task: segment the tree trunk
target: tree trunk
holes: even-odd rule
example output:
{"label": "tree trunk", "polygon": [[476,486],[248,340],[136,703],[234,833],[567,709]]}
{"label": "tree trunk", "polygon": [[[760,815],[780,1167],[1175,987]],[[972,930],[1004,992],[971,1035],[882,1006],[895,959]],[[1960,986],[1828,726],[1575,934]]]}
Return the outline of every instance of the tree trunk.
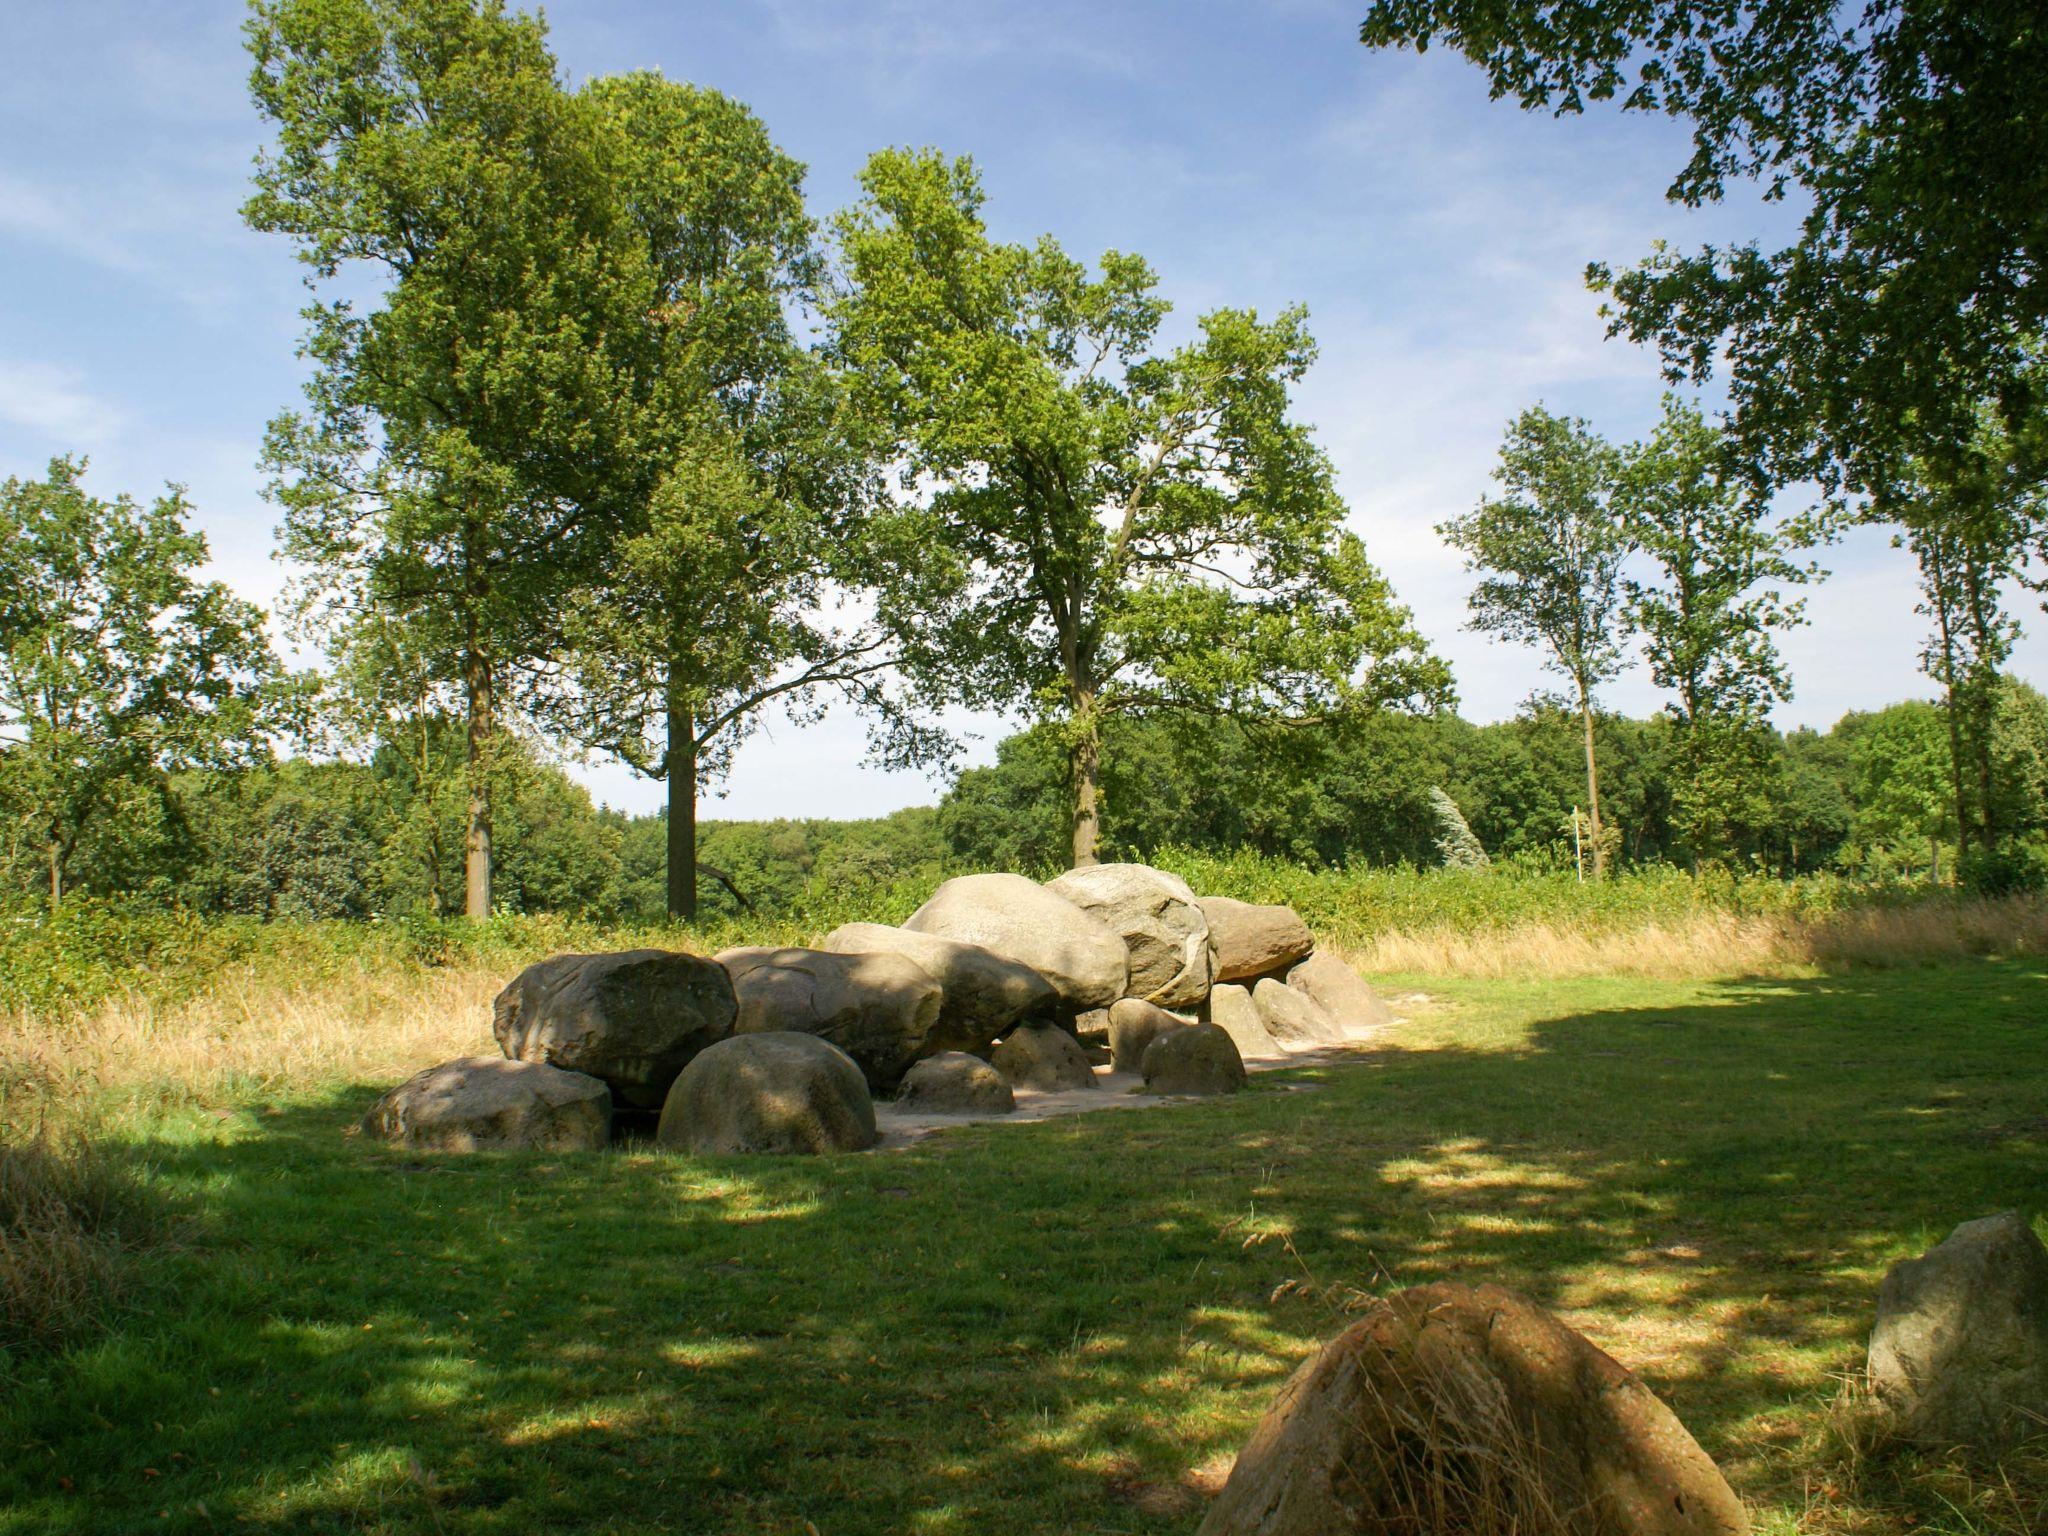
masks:
{"label": "tree trunk", "polygon": [[1967,800],[1964,782],[1964,759],[1959,710],[1961,706],[1956,683],[1956,644],[1951,623],[1948,574],[1937,553],[1934,558],[1933,602],[1942,650],[1942,677],[1951,753],[1951,775],[1958,845],[1957,871],[1960,875],[1966,863],[1970,836]]}
{"label": "tree trunk", "polygon": [[1594,732],[1594,721],[1589,692],[1582,684],[1580,691],[1580,701],[1584,735],[1584,745],[1589,802],[1589,821],[1593,860],[1593,873],[1596,880],[1604,878],[1606,857],[1600,808]]}
{"label": "tree trunk", "polygon": [[1072,867],[1079,868],[1095,865],[1098,861],[1100,826],[1100,733],[1093,698],[1085,698],[1073,721],[1078,732],[1070,757],[1073,784],[1072,835]]}
{"label": "tree trunk", "polygon": [[53,828],[48,840],[48,883],[50,912],[54,915],[62,905],[64,860],[61,833]]}
{"label": "tree trunk", "polygon": [[691,709],[676,681],[676,668],[671,663],[666,715],[667,745],[665,761],[668,806],[667,815],[666,895],[668,915],[692,923],[697,917],[696,803],[698,772],[698,754]]}
{"label": "tree trunk", "polygon": [[465,916],[472,921],[488,920],[492,907],[492,811],[488,770],[494,723],[493,679],[487,662],[473,643],[465,659],[465,678],[467,693],[467,764],[469,780],[468,820],[465,853]]}

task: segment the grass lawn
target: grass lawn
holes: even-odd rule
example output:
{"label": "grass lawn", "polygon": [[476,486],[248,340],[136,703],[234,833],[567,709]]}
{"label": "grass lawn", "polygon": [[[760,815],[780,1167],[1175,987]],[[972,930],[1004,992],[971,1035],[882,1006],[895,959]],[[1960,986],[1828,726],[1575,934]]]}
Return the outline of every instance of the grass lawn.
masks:
{"label": "grass lawn", "polygon": [[196,1531],[923,1533],[1184,1532],[1285,1373],[1367,1294],[1442,1277],[1506,1283],[1558,1308],[1665,1397],[1754,1506],[1762,1532],[1972,1529],[1844,1474],[1815,1449],[1837,1375],[1858,1363],[1883,1268],[1971,1218],[2048,1193],[2048,968],[2030,960],[1762,982],[1389,980],[1433,995],[1387,1045],[1337,1066],[1264,1075],[1234,1101],[947,1132],[907,1152],[815,1160],[695,1161],[630,1147],[602,1156],[400,1156],[343,1134],[380,1085],[362,1084],[130,1120],[126,1130],[183,1216],[182,1235],[106,1334],[60,1358],[0,1360],[0,1533]]}

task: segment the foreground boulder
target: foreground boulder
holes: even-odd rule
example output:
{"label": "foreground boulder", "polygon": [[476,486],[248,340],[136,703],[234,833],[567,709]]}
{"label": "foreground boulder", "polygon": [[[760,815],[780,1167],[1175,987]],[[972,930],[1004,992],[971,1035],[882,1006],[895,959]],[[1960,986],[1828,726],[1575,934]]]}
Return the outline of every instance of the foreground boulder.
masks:
{"label": "foreground boulder", "polygon": [[917,1061],[905,1076],[896,1102],[901,1108],[922,1113],[955,1114],[1008,1114],[1016,1109],[1014,1093],[1007,1079],[993,1066],[978,1057],[962,1052],[945,1052]]}
{"label": "foreground boulder", "polygon": [[876,1144],[877,1132],[872,1100],[860,1069],[844,1051],[818,1036],[793,1031],[741,1034],[704,1049],[677,1077],[662,1110],[655,1138],[660,1146],[704,1155],[761,1154],[818,1154],[865,1149]]}
{"label": "foreground boulder", "polygon": [[992,1058],[995,1068],[1015,1088],[1046,1092],[1096,1088],[1098,1084],[1092,1067],[1077,1040],[1056,1025],[1025,1024],[1017,1028],[995,1047]]}
{"label": "foreground boulder", "polygon": [[1924,1256],[1895,1264],[1882,1283],[1868,1358],[1869,1384],[1904,1438],[1932,1447],[1964,1446],[1991,1452],[2043,1431],[2048,1408],[2048,1252],[2020,1212],[2008,1212],[1963,1223]]}
{"label": "foreground boulder", "polygon": [[1254,1004],[1268,1033],[1285,1047],[1309,1047],[1338,1042],[1345,1038],[1335,1019],[1310,998],[1273,978],[1259,979],[1252,990]]}
{"label": "foreground boulder", "polygon": [[1228,1033],[1213,1024],[1196,1024],[1165,1032],[1152,1041],[1142,1058],[1143,1092],[1153,1095],[1213,1095],[1239,1092],[1248,1077],[1240,1053]]}
{"label": "foreground boulder", "polygon": [[1284,978],[1288,988],[1309,998],[1327,1012],[1346,1035],[1355,1035],[1392,1024],[1392,1012],[1371,986],[1349,965],[1326,951],[1318,951],[1289,969]]}
{"label": "foreground boulder", "polygon": [[1147,1049],[1158,1036],[1187,1027],[1185,1021],[1153,1004],[1135,998],[1120,1000],[1107,1011],[1107,1030],[1112,1070],[1119,1072],[1138,1072]]}
{"label": "foreground boulder", "polygon": [[1177,876],[1137,863],[1110,863],[1077,868],[1047,883],[1046,888],[1092,915],[1119,936],[1125,946],[1128,970],[1125,994],[1166,1007],[1191,1007],[1205,999],[1213,978],[1207,920],[1191,889]]}
{"label": "foreground boulder", "polygon": [[1209,1002],[1210,1022],[1227,1032],[1244,1058],[1280,1056],[1285,1053],[1267,1028],[1250,989],[1237,984],[1218,984],[1212,990]]}
{"label": "foreground boulder", "polygon": [[1126,951],[1121,939],[1096,918],[1033,881],[1019,875],[998,873],[965,876],[947,880],[903,925],[910,930],[977,945],[1038,972],[1053,986],[1062,1007],[1070,1014],[1108,1005],[1124,995],[1127,977]]}
{"label": "foreground boulder", "polygon": [[941,1013],[943,993],[940,984],[912,960],[895,953],[842,954],[796,948],[736,948],[715,956],[732,977],[738,1005],[735,1034],[786,1031],[814,1034],[837,1045],[856,1062],[874,1092],[892,1093],[913,1061],[940,1048],[933,1039]]}
{"label": "foreground boulder", "polygon": [[539,1148],[558,1152],[600,1149],[609,1141],[612,1112],[610,1089],[597,1078],[540,1064],[485,1057],[455,1059],[420,1072],[379,1099],[362,1121],[363,1132],[417,1150],[465,1152],[491,1148]]}
{"label": "foreground boulder", "polygon": [[678,1073],[699,1051],[731,1034],[738,1009],[730,976],[716,962],[691,954],[645,949],[607,954],[564,954],[530,965],[499,993],[494,1004],[494,1034],[507,1057],[593,1075],[607,1083],[618,1103],[641,1110],[659,1108]]}
{"label": "foreground boulder", "polygon": [[1746,1512],[1714,1465],[1671,1412],[1629,1372],[1551,1314],[1509,1290],[1445,1283],[1410,1290],[1381,1303],[1302,1366],[1281,1390],[1241,1453],[1223,1491],[1200,1528],[1201,1536],[1329,1536],[1333,1533],[1515,1531],[1547,1536],[1736,1536],[1749,1530]]}
{"label": "foreground boulder", "polygon": [[1229,898],[1208,897],[1199,902],[1210,929],[1210,941],[1215,954],[1215,981],[1235,981],[1280,971],[1307,957],[1314,950],[1314,940],[1304,921],[1287,906],[1250,904]]}
{"label": "foreground boulder", "polygon": [[1054,1011],[1059,994],[1041,973],[980,945],[903,928],[867,923],[843,924],[825,937],[821,948],[838,954],[895,953],[915,963],[942,986],[940,1015],[929,1039],[940,1050],[982,1052],[1022,1017]]}

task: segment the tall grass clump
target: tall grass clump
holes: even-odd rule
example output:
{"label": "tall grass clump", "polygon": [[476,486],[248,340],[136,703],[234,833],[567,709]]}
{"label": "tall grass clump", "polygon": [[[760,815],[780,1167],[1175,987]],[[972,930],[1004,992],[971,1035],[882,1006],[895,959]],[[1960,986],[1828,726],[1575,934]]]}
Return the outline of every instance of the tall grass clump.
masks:
{"label": "tall grass clump", "polygon": [[79,1134],[0,1134],[0,1351],[60,1347],[95,1327],[133,1283],[133,1267],[141,1251],[164,1236],[164,1218],[147,1188],[119,1156]]}

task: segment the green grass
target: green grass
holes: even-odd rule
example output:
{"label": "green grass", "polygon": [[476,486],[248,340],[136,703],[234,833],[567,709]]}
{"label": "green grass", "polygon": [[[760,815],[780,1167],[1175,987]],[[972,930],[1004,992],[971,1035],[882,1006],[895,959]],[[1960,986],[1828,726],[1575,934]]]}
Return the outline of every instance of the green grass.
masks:
{"label": "green grass", "polygon": [[2041,964],[1984,962],[1806,981],[1485,983],[1393,978],[1437,997],[1390,1047],[1336,1066],[1263,1076],[1237,1100],[948,1133],[908,1151],[820,1160],[692,1160],[629,1147],[604,1156],[408,1157],[345,1135],[377,1084],[188,1111],[120,1130],[182,1223],[97,1342],[0,1362],[0,1533],[185,1531],[919,1533],[1192,1532],[1201,1515],[1195,1487],[1225,1464],[1285,1374],[1367,1294],[1441,1277],[1509,1283],[1560,1309],[1659,1390],[1754,1503],[1762,1532],[1946,1530],[1935,1494],[1845,1477],[1816,1451],[1836,1375],[1858,1362],[1882,1270],[1969,1217],[2036,1200],[2048,1185],[2048,1026]]}

